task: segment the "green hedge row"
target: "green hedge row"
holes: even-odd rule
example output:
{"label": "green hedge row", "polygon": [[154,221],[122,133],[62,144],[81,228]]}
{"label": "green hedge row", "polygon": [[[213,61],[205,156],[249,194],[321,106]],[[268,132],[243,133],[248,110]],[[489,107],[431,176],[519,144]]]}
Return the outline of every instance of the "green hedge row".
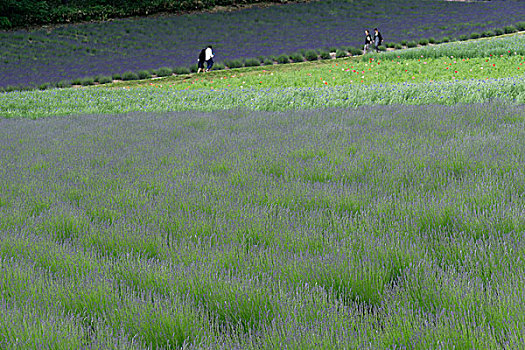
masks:
{"label": "green hedge row", "polygon": [[131,1],[119,0],[0,0],[0,29],[8,29],[27,26],[96,20],[104,20],[111,18],[148,15],[160,12],[170,12],[175,13],[207,9],[218,5],[223,6],[265,2],[282,2],[282,0],[135,0]]}

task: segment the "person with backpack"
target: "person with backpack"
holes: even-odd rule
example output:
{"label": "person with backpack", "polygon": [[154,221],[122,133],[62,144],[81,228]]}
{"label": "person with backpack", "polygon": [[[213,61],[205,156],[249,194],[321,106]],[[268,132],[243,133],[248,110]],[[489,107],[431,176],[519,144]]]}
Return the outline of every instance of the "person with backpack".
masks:
{"label": "person with backpack", "polygon": [[374,44],[376,51],[376,52],[380,52],[379,47],[383,42],[383,39],[381,34],[378,30],[378,28],[375,28],[374,31]]}
{"label": "person with backpack", "polygon": [[206,48],[205,53],[205,60],[207,64],[206,72],[209,72],[211,69],[214,63],[213,59],[214,55],[212,50],[212,46],[210,45]]}
{"label": "person with backpack", "polygon": [[206,54],[206,49],[202,49],[200,52],[198,59],[198,68],[197,73],[204,72],[204,65]]}
{"label": "person with backpack", "polygon": [[372,43],[372,38],[369,32],[369,30],[365,30],[365,37],[364,50],[364,54],[365,54],[369,51],[371,43]]}

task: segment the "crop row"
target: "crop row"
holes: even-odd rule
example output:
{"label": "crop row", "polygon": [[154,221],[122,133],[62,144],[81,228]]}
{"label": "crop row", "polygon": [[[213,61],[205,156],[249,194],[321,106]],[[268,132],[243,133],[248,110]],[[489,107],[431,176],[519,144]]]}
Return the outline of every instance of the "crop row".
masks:
{"label": "crop row", "polygon": [[[381,55],[367,54],[362,59],[369,60],[371,55],[381,59],[404,58],[439,57],[452,56],[462,58],[484,57],[504,55],[525,55],[525,47],[522,43],[524,37],[498,39],[497,35],[510,34],[525,30],[525,22],[520,22],[513,26],[509,26],[504,29],[483,33],[483,38],[495,37],[499,40],[463,43],[450,45],[450,38],[446,37],[439,40],[433,38],[421,39],[417,42],[407,42],[395,43],[389,42],[380,47]],[[303,49],[291,54],[282,54],[278,56],[259,57],[244,59],[228,60],[214,65],[214,70],[231,69],[246,67],[254,67],[263,65],[285,64],[356,56],[364,53],[361,49],[350,46],[315,50],[307,50]],[[128,71],[121,74],[116,72],[110,76],[99,75],[92,77],[87,77],[70,80],[62,80],[58,82],[40,84],[37,88],[41,90],[52,88],[65,88],[73,86],[87,86],[113,83],[115,81],[128,81],[189,74],[197,72],[197,64],[188,67],[163,67],[158,69],[140,70],[136,72]],[[34,88],[27,86],[8,86],[0,88],[0,92],[4,91],[29,90]],[[469,38],[480,39],[479,34],[473,33]],[[407,50],[405,49],[419,46],[418,50]],[[388,46],[389,50],[385,55]],[[427,49],[420,49],[427,46]]]}
{"label": "crop row", "polygon": [[228,12],[194,14],[190,15],[118,20],[106,22],[63,26],[30,31],[0,32],[0,86],[38,86],[45,83],[84,77],[110,76],[114,73],[135,72],[163,67],[188,67],[196,61],[200,49],[209,44],[213,44],[217,61],[234,61],[254,57],[264,57],[320,48],[329,51],[335,48],[361,47],[363,40],[363,28],[379,27],[386,41],[390,46],[405,40],[412,46],[414,42],[457,38],[470,33],[489,34],[499,28],[512,30],[511,24],[524,20],[520,14],[525,12],[525,3],[517,1],[468,2],[388,0],[377,6],[363,0],[351,1],[329,0]]}
{"label": "crop row", "polygon": [[307,111],[257,112],[236,109],[218,112],[131,113],[119,116],[96,114],[49,118],[40,120],[0,119],[0,346],[27,348],[151,348],[248,349],[421,348],[458,347],[482,349],[520,348],[525,334],[525,202],[525,108],[499,102],[461,106],[370,106],[353,109],[325,108]]}
{"label": "crop row", "polygon": [[407,105],[422,105],[433,104],[446,105],[480,103],[500,100],[510,104],[525,104],[525,78],[521,74],[520,77],[419,82],[338,85],[324,85],[317,87],[279,87],[262,88],[254,87],[213,88],[190,90],[157,85],[128,88],[101,89],[95,88],[69,89],[55,89],[43,91],[25,91],[0,94],[0,116],[7,118],[37,118],[87,113],[120,114],[136,111],[152,112],[193,110],[208,111],[235,109],[272,111],[314,109],[326,106],[347,108],[365,105]]}

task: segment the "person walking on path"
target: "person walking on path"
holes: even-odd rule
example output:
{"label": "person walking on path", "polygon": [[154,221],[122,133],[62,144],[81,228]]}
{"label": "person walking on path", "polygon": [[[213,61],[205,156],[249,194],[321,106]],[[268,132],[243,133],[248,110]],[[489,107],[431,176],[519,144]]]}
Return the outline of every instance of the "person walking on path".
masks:
{"label": "person walking on path", "polygon": [[204,64],[206,56],[206,49],[202,49],[200,52],[198,59],[198,68],[197,73],[204,72]]}
{"label": "person walking on path", "polygon": [[376,52],[380,52],[379,47],[383,42],[383,39],[381,34],[378,29],[379,28],[375,28],[374,31],[374,44],[376,51]]}
{"label": "person walking on path", "polygon": [[364,54],[368,53],[370,46],[372,42],[372,38],[368,30],[365,30],[365,37],[364,50]]}
{"label": "person walking on path", "polygon": [[208,73],[211,69],[214,63],[213,59],[214,55],[212,50],[212,46],[210,45],[206,48],[205,53],[205,60],[207,63],[206,73],[207,71]]}

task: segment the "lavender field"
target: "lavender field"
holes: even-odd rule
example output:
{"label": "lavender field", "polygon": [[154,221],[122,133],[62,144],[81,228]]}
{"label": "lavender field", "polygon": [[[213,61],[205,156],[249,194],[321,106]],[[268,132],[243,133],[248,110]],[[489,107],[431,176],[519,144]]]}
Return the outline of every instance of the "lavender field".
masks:
{"label": "lavender field", "polygon": [[189,66],[195,64],[199,50],[205,45],[213,43],[218,61],[291,53],[301,49],[337,48],[362,45],[363,28],[379,27],[388,43],[432,37],[439,41],[444,37],[451,39],[495,29],[502,29],[524,19],[525,1],[454,2],[438,0],[426,1],[395,0],[381,1],[376,4],[362,0],[356,1],[330,0],[250,9],[233,12],[206,13],[178,16],[117,20],[110,22],[62,26],[29,31],[0,32],[0,87],[13,86],[38,86],[43,83],[55,83],[61,80],[88,77],[163,67]]}
{"label": "lavender field", "polygon": [[234,109],[216,112],[135,112],[117,116],[99,114],[27,119],[0,119],[0,348],[107,349],[188,348],[203,349],[441,349],[519,349],[525,338],[525,106],[494,103],[446,106],[371,106],[352,109],[320,108],[303,111],[269,112]]}

